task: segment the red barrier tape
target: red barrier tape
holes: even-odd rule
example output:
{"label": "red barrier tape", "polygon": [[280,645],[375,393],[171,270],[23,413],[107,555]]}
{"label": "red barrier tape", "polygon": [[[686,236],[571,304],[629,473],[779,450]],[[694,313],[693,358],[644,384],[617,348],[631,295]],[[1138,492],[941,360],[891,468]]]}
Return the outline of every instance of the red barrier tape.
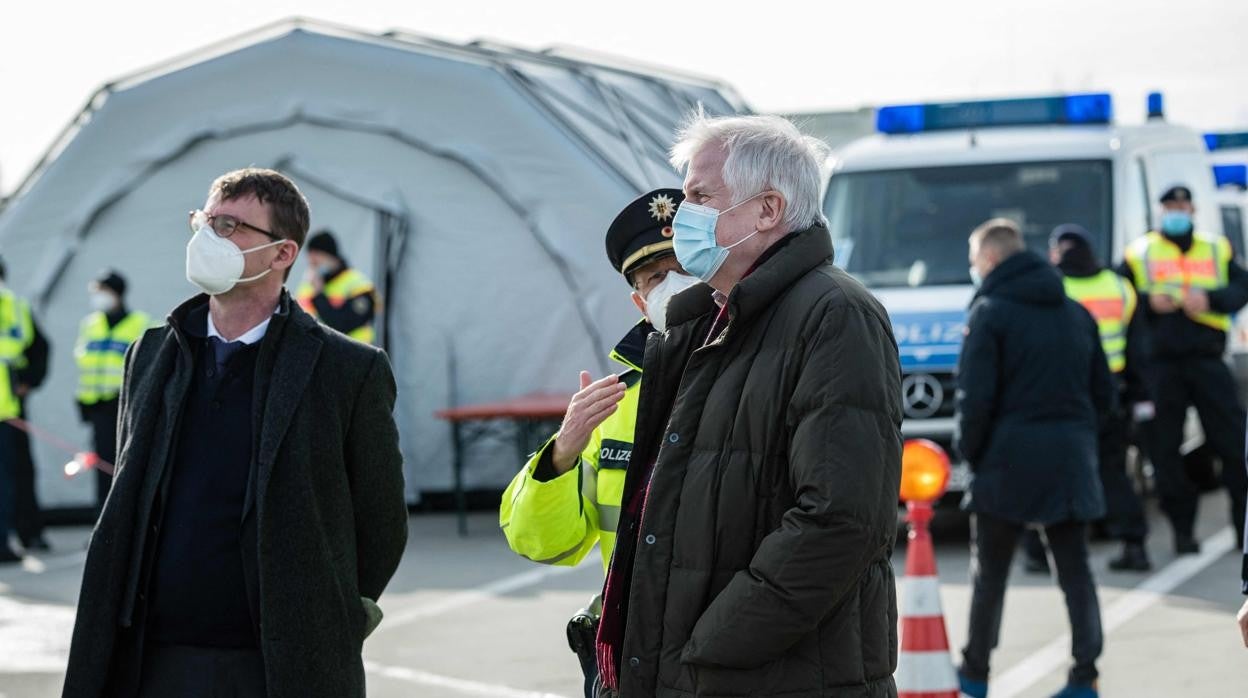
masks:
{"label": "red barrier tape", "polygon": [[113,464],[100,459],[96,453],[87,451],[80,451],[77,447],[42,429],[22,419],[14,418],[3,421],[41,441],[65,453],[72,454],[74,458],[65,465],[65,475],[67,479],[72,478],[81,472],[95,468],[111,476],[114,472],[115,468]]}

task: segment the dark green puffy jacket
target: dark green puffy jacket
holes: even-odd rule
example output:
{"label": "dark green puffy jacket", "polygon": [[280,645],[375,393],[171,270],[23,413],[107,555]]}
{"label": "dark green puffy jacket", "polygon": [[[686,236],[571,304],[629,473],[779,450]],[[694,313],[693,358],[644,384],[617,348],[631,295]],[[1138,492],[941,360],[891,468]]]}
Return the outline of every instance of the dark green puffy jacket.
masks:
{"label": "dark green puffy jacket", "polygon": [[729,294],[727,329],[703,347],[718,311],[706,284],[679,295],[668,308],[669,332],[651,335],[646,352],[635,448],[626,484],[625,501],[641,487],[646,464],[655,463],[644,514],[623,517],[614,564],[633,565],[630,592],[621,613],[627,617],[620,664],[620,694],[625,698],[695,696],[896,696],[897,622],[895,583],[890,561],[895,534],[902,444],[899,357],[887,314],[864,287],[831,263],[832,247],[826,228],[818,226],[793,234]]}

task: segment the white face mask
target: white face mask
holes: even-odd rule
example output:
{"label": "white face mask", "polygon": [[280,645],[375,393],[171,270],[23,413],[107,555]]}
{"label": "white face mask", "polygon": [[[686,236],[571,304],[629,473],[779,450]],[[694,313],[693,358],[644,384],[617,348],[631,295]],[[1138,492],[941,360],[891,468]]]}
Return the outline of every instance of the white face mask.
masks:
{"label": "white face mask", "polygon": [[116,300],[114,295],[107,291],[95,291],[90,294],[90,303],[93,310],[106,313],[114,309],[116,305]]}
{"label": "white face mask", "polygon": [[661,282],[652,288],[645,300],[648,319],[655,329],[661,332],[666,331],[666,317],[667,307],[671,299],[677,294],[699,283],[698,278],[674,271],[669,271]]}
{"label": "white face mask", "polygon": [[228,239],[219,237],[208,225],[199,228],[187,244],[186,275],[188,280],[210,295],[218,295],[229,291],[238,284],[257,280],[272,272],[271,268],[249,278],[242,278],[245,266],[244,255],[257,251],[283,244],[286,240],[279,240],[244,251]]}

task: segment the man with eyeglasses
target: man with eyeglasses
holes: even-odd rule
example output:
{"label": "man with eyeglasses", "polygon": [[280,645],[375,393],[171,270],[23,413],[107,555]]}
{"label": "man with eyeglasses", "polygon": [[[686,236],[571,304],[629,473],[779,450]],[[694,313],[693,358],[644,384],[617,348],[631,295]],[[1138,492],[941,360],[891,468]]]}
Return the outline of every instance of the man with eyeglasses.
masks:
{"label": "man with eyeglasses", "polygon": [[186,275],[203,292],[172,311],[163,327],[147,331],[128,351],[121,391],[118,455],[113,485],[90,543],[64,689],[66,698],[254,696],[354,697],[366,694],[360,647],[381,617],[376,602],[400,561],[407,534],[401,458],[394,419],[395,383],[385,354],[329,331],[301,310],[282,286],[309,229],[309,206],[293,182],[275,171],[250,168],[225,174],[213,183],[204,210],[191,213],[193,236],[187,246]]}

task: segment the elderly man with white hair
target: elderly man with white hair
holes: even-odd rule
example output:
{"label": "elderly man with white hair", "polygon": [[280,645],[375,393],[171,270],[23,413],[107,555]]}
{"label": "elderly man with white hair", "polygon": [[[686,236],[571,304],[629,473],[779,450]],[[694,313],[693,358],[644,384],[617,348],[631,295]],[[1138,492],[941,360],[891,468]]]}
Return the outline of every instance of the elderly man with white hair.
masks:
{"label": "elderly man with white hair", "polygon": [[861,285],[833,264],[833,248],[819,204],[821,145],[781,118],[760,116],[712,118],[697,114],[684,127],[672,152],[672,163],[685,172],[685,200],[672,223],[676,256],[685,269],[705,282],[678,295],[668,304],[666,331],[648,338],[634,448],[627,473],[616,548],[606,584],[598,645],[600,696],[647,697],[726,696],[896,696],[897,620],[893,573],[889,560],[894,542],[902,444],[899,359],[886,311]]}

